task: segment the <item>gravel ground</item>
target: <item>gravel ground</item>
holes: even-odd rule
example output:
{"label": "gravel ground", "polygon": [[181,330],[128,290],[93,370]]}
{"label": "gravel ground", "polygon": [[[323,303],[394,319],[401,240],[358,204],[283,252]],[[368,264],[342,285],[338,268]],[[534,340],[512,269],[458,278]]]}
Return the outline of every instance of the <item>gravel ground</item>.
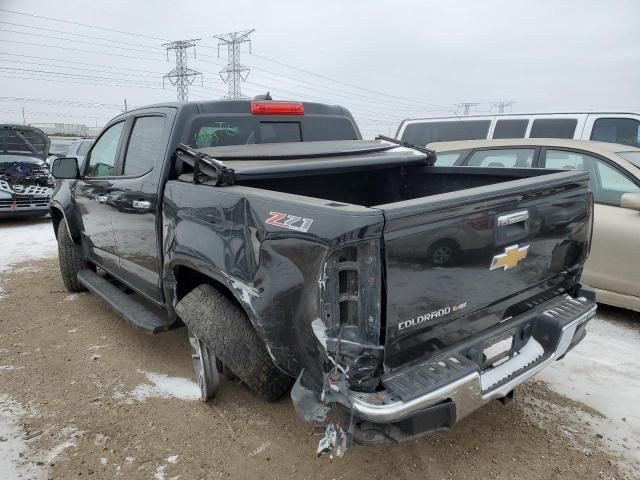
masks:
{"label": "gravel ground", "polygon": [[360,478],[485,479],[604,479],[637,478],[608,446],[595,426],[606,417],[591,407],[556,393],[541,382],[531,382],[519,389],[517,401],[506,406],[493,402],[462,421],[450,434],[439,434],[413,442],[381,448],[352,447],[343,458],[315,457],[318,438],[312,426],[299,421],[288,398],[269,405],[252,396],[241,384],[223,381],[215,402],[200,404],[192,378],[188,344],[184,328],[154,336],[135,330],[91,294],[70,294],[65,291],[54,259],[17,264],[0,273],[0,479],[78,478],[205,479],[224,478],[312,478],[341,479]]}

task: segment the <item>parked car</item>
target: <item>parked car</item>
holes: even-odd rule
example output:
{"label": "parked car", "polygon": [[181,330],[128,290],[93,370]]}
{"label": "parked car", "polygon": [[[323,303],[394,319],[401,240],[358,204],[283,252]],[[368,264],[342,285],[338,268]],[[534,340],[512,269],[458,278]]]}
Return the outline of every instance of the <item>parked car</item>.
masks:
{"label": "parked car", "polygon": [[[640,311],[640,269],[635,261],[639,251],[640,227],[640,149],[621,144],[575,140],[540,139],[518,140],[488,140],[435,143],[428,145],[439,153],[436,165],[448,165],[484,167],[518,167],[523,168],[582,169],[589,171],[595,204],[593,239],[590,256],[584,268],[583,280],[595,289],[598,302],[624,308]],[[568,204],[565,209],[556,213],[560,216],[565,215],[568,222],[572,215]]]}
{"label": "parked car", "polygon": [[636,147],[640,146],[640,113],[589,112],[585,113],[510,114],[478,115],[461,117],[457,116],[403,120],[399,126],[396,137],[404,141],[418,145],[425,145],[434,142],[486,139],[529,138],[558,138],[591,140],[624,144]]}
{"label": "parked car", "polygon": [[84,163],[84,160],[86,155],[94,141],[94,139],[80,139],[73,142],[64,156],[77,158],[79,166],[81,170]]}
{"label": "parked car", "polygon": [[0,129],[0,218],[23,216],[43,216],[48,214],[53,182],[48,168],[45,162],[49,148],[49,140],[46,134],[37,128],[20,125],[1,124]]}
{"label": "parked car", "polygon": [[46,164],[50,166],[52,161],[56,158],[64,157],[68,155],[72,146],[78,139],[75,137],[70,137],[50,136],[50,145],[49,154],[46,160]]}
{"label": "parked car", "polygon": [[[58,241],[61,277],[69,290],[89,289],[139,328],[158,333],[182,321],[188,327],[194,369],[203,401],[211,397],[218,386],[219,370],[231,372],[253,391],[271,401],[283,396],[296,378],[291,395],[296,410],[305,420],[326,420],[331,410],[352,428],[355,441],[365,443],[409,440],[431,432],[449,429],[459,420],[492,399],[511,398],[514,388],[565,354],[585,337],[585,325],[595,314],[594,294],[580,284],[580,273],[589,249],[593,209],[587,172],[500,168],[487,176],[485,171],[433,167],[434,152],[385,140],[363,141],[349,112],[337,106],[297,102],[216,101],[152,106],[124,113],[108,123],[88,153],[82,173],[73,157],[54,160],[53,173],[59,179],[50,209]],[[497,234],[479,250],[473,244],[454,266],[432,265],[423,248],[443,232],[458,228],[463,236],[473,222],[495,224]],[[552,213],[558,204],[572,206],[572,219],[557,224]]]}

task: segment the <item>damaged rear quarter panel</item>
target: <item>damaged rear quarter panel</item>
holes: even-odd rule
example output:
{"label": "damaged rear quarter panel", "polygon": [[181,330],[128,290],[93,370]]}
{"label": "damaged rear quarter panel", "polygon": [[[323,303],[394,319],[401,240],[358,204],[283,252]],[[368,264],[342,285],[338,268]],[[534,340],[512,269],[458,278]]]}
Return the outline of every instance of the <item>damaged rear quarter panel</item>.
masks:
{"label": "damaged rear quarter panel", "polygon": [[[163,241],[165,293],[169,305],[175,302],[175,269],[179,266],[189,267],[225,285],[243,307],[278,367],[295,377],[303,367],[307,369],[318,379],[322,378],[321,370],[324,352],[313,333],[311,323],[320,316],[320,285],[326,257],[336,246],[363,239],[380,238],[383,225],[382,213],[373,209],[240,186],[217,187],[172,181],[167,184],[163,204]],[[308,230],[304,232],[265,223],[276,212],[313,220]]]}

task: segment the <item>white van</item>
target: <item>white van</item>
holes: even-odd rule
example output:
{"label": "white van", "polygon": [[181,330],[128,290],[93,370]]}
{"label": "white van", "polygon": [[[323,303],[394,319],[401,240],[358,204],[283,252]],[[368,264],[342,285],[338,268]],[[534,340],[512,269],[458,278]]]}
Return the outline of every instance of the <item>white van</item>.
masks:
{"label": "white van", "polygon": [[640,147],[640,113],[584,112],[580,113],[514,114],[479,115],[458,117],[444,117],[403,120],[398,129],[396,138],[415,145],[423,146],[433,142],[464,140],[519,138],[558,138],[592,140],[630,145],[636,147]]}

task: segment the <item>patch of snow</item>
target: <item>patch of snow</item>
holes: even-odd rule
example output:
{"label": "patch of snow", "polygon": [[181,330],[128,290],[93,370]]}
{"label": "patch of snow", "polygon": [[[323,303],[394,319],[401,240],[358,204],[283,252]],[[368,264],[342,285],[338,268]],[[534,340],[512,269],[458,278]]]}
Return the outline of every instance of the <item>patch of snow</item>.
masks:
{"label": "patch of snow", "polygon": [[35,219],[26,221],[8,222],[3,222],[0,226],[0,243],[3,247],[0,250],[0,273],[10,271],[13,265],[28,261],[54,257],[57,253],[57,244],[50,219]]}
{"label": "patch of snow", "polygon": [[0,478],[3,480],[38,480],[47,478],[46,468],[38,466],[28,458],[28,447],[24,438],[24,433],[18,426],[18,418],[28,413],[25,408],[5,395],[0,394],[0,439]]}
{"label": "patch of snow", "polygon": [[267,441],[268,442],[264,442],[252,452],[248,455],[252,457],[258,455],[271,445],[271,442]]}
{"label": "patch of snow", "polygon": [[554,364],[541,373],[539,378],[549,384],[552,389],[568,397],[586,404],[603,414],[606,418],[589,420],[595,432],[603,436],[602,442],[610,449],[622,455],[627,467],[640,469],[640,382],[640,333],[620,324],[597,318],[588,323],[586,338],[562,360]]}
{"label": "patch of snow", "polygon": [[76,428],[71,426],[67,426],[62,429],[59,433],[58,437],[65,438],[62,442],[52,448],[48,453],[46,459],[46,463],[51,463],[68,449],[76,446],[76,439],[84,433]]}
{"label": "patch of snow", "polygon": [[95,350],[97,350],[102,348],[106,348],[111,346],[113,344],[108,344],[106,345],[99,345],[91,346],[85,349],[88,351]]}
{"label": "patch of snow", "polygon": [[174,455],[167,457],[166,461],[173,464],[177,463],[178,455]]}
{"label": "patch of snow", "polygon": [[154,480],[164,480],[166,477],[166,465],[159,465],[156,469],[155,473],[154,474]]}
{"label": "patch of snow", "polygon": [[128,455],[125,459],[125,461],[127,464],[131,464],[135,461],[135,457],[129,456]]}
{"label": "patch of snow", "polygon": [[71,329],[67,331],[69,332],[67,333],[74,333],[78,331],[78,329]]}
{"label": "patch of snow", "polygon": [[182,377],[172,377],[164,374],[149,372],[139,371],[139,373],[144,373],[149,383],[138,385],[130,392],[122,392],[123,385],[117,385],[113,398],[124,401],[130,404],[136,401],[141,402],[153,398],[175,398],[183,400],[199,400],[200,396],[200,391],[198,385],[190,379]]}
{"label": "patch of snow", "polygon": [[100,464],[103,465],[103,466],[108,464],[108,459],[104,457],[101,457],[100,460]]}
{"label": "patch of snow", "polygon": [[4,294],[5,292],[4,288],[0,286],[0,300],[6,296]]}
{"label": "patch of snow", "polygon": [[65,297],[65,301],[74,301],[78,299],[79,297],[80,296],[76,293],[72,294],[71,294]]}

